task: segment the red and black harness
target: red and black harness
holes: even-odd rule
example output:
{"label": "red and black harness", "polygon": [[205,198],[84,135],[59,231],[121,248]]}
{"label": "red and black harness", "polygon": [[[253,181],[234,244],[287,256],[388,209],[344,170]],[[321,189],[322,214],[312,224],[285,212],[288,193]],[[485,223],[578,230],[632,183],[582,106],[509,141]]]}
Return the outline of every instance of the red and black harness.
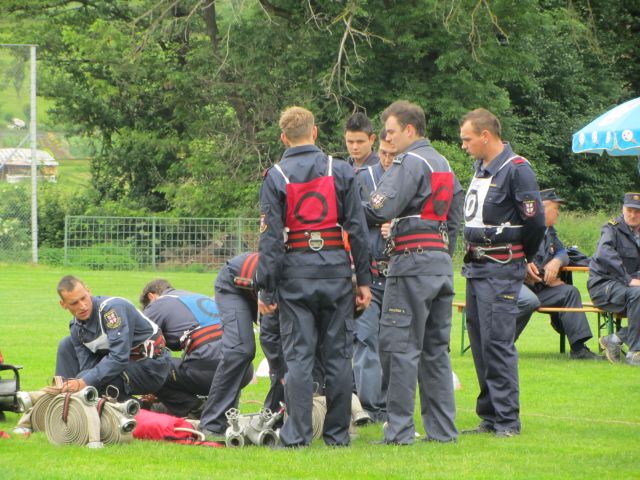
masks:
{"label": "red and black harness", "polygon": [[190,331],[186,335],[181,338],[181,346],[183,349],[184,355],[189,355],[196,349],[201,346],[220,339],[223,335],[222,324],[216,324],[200,327]]}

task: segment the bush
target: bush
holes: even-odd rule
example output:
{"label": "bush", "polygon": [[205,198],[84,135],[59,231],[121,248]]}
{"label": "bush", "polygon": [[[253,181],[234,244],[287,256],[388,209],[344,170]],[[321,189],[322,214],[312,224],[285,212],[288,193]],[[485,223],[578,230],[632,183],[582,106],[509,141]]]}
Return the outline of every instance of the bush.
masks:
{"label": "bush", "polygon": [[93,269],[94,270],[131,270],[139,268],[138,262],[134,258],[129,248],[125,247],[120,247],[108,243],[104,244],[97,244],[90,247],[74,249],[73,257],[67,258],[67,265]]}

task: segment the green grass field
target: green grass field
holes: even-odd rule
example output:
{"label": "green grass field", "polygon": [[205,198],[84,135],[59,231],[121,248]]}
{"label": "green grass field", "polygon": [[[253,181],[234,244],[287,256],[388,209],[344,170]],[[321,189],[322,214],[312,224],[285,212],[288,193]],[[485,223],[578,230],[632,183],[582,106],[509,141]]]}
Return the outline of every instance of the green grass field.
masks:
{"label": "green grass field", "polygon": [[[43,433],[0,440],[0,479],[128,478],[138,474],[153,479],[248,478],[254,479],[335,478],[399,479],[410,478],[640,478],[640,369],[606,362],[573,362],[558,352],[558,337],[548,325],[548,317],[536,314],[519,341],[522,435],[509,439],[498,439],[491,436],[461,436],[456,444],[417,444],[409,447],[378,446],[368,443],[381,438],[381,425],[362,428],[349,449],[331,449],[318,442],[308,449],[300,451],[275,451],[253,447],[241,449],[213,449],[142,441],[95,450],[79,447],[57,447],[50,445]],[[135,301],[143,285],[156,276],[153,272],[68,271],[49,267],[0,264],[0,347],[7,363],[22,364],[22,389],[29,390],[42,387],[53,373],[57,341],[66,334],[69,316],[58,304],[54,286],[62,275],[72,272],[83,278],[95,294],[120,295]],[[473,410],[478,391],[471,355],[460,356],[460,318],[454,314],[452,337],[452,362],[463,388],[456,392],[458,429],[472,428],[479,422]],[[210,274],[172,272],[164,274],[176,287],[212,294],[214,276]],[[242,391],[241,411],[256,411],[268,388],[268,380],[262,378]],[[7,414],[7,420],[0,424],[0,430],[10,431],[19,418],[17,414]],[[462,279],[456,274],[457,298],[463,299],[464,285]],[[576,275],[575,283],[583,287],[587,278]],[[592,329],[596,328],[594,317],[590,317]],[[588,345],[595,350],[595,339]],[[255,364],[263,357],[259,351]],[[425,432],[418,422],[418,432]]]}

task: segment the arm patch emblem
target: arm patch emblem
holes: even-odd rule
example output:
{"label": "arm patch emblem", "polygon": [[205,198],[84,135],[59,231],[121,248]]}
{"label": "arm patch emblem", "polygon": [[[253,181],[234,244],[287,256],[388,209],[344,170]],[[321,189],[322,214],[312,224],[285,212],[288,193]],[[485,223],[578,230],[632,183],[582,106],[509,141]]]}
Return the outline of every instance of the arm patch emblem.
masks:
{"label": "arm patch emblem", "polygon": [[116,311],[113,309],[106,312],[103,316],[105,323],[106,327],[110,329],[114,329],[120,327],[122,320]]}
{"label": "arm patch emblem", "polygon": [[525,200],[527,201],[523,201],[523,205],[524,213],[527,217],[532,217],[536,215],[537,211],[537,204],[536,200]]}
{"label": "arm patch emblem", "polygon": [[387,197],[383,194],[379,193],[372,193],[370,197],[372,207],[375,209],[379,209],[382,208]]}
{"label": "arm patch emblem", "polygon": [[266,222],[266,214],[262,214],[260,215],[260,219],[259,230],[260,234],[265,233],[268,227],[268,226]]}

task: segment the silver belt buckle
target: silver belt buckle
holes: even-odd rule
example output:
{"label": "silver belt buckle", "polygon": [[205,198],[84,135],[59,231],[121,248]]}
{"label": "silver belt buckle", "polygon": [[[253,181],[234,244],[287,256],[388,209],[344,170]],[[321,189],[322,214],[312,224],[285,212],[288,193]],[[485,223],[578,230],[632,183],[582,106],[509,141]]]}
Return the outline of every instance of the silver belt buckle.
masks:
{"label": "silver belt buckle", "polygon": [[317,252],[321,250],[323,248],[324,244],[324,240],[321,236],[321,232],[310,232],[310,237],[308,241],[309,248],[313,251]]}

